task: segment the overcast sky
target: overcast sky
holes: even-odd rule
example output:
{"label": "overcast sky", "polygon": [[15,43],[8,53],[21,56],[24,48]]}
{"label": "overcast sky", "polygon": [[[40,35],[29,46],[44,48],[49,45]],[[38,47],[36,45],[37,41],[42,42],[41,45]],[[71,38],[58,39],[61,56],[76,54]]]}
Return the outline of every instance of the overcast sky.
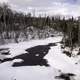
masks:
{"label": "overcast sky", "polygon": [[27,13],[28,12],[32,12],[33,13],[35,9],[35,13],[38,14],[45,14],[46,13],[48,15],[63,15],[74,16],[75,17],[80,15],[80,0],[0,0],[1,3],[5,2],[9,4],[10,6],[11,4],[11,6],[14,10],[26,12]]}

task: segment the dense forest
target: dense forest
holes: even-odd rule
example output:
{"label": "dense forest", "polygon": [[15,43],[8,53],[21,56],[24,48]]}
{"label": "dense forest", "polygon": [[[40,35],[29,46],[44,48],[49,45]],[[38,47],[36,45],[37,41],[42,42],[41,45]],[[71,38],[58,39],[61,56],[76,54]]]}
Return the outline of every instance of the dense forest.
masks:
{"label": "dense forest", "polygon": [[19,38],[25,37],[25,39],[29,39],[28,38],[32,39],[39,38],[39,39],[46,38],[51,36],[53,37],[54,35],[53,34],[55,30],[59,32],[62,32],[64,36],[62,42],[63,44],[64,42],[65,46],[68,46],[73,48],[73,46],[80,45],[79,42],[80,44],[80,34],[79,36],[80,31],[80,27],[79,16],[78,19],[72,18],[74,17],[66,19],[65,17],[61,18],[60,16],[46,16],[42,17],[40,16],[38,17],[34,16],[33,17],[31,13],[25,14],[20,12],[14,11],[7,5],[5,4],[3,5],[1,5],[0,8],[0,41],[1,39],[0,43],[1,42],[5,43],[2,41],[8,39],[8,40],[13,39],[16,41],[14,42],[20,42],[18,41],[19,37],[21,37]]}

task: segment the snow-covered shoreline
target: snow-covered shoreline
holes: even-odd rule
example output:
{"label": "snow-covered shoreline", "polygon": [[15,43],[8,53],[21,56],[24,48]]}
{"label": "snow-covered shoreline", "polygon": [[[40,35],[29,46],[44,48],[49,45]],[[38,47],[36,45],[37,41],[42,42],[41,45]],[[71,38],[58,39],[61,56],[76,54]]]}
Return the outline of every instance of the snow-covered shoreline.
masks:
{"label": "snow-covered shoreline", "polygon": [[[0,80],[16,80],[14,79],[19,80],[56,80],[55,77],[56,76],[57,76],[61,73],[72,73],[76,75],[74,78],[76,79],[74,80],[79,80],[80,78],[80,74],[79,76],[80,72],[79,73],[80,69],[80,64],[75,64],[75,59],[71,58],[70,58],[64,54],[62,54],[61,45],[60,43],[57,43],[57,46],[55,46],[51,47],[51,48],[48,53],[44,58],[48,60],[48,62],[50,65],[50,67],[40,66],[29,66],[15,67],[11,67],[11,65],[16,61],[3,62],[5,63],[0,64]],[[17,55],[19,55],[23,53],[23,54],[27,53],[25,51],[25,49],[39,45],[45,45],[49,43],[53,43],[60,42],[62,40],[62,36],[56,36],[58,37],[53,37],[42,40],[34,40],[27,42],[23,42],[15,44],[11,44],[0,46],[0,48],[9,48],[10,50],[11,55],[4,56],[8,58],[9,56],[9,58],[13,57]]]}

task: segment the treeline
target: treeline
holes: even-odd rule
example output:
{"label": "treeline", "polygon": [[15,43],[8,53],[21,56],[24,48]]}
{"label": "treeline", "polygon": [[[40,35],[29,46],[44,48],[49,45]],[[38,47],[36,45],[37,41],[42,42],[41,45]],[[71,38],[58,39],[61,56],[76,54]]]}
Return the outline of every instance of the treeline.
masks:
{"label": "treeline", "polygon": [[[1,41],[2,43],[3,39],[10,39],[8,40],[13,39],[15,39],[15,42],[18,42],[19,36],[20,38],[25,37],[26,39],[30,39],[28,38],[33,39],[35,38],[33,37],[36,37],[36,39],[38,34],[38,38],[43,38],[45,37],[43,36],[44,34],[46,38],[47,37],[50,35],[48,34],[49,30],[52,32],[52,29],[48,29],[49,28],[47,23],[48,20],[49,22],[48,18],[42,17],[32,17],[30,13],[26,14],[24,14],[20,12],[14,11],[11,9],[10,8],[8,5],[4,4],[5,5],[1,5],[0,8],[0,41],[1,39],[0,43]],[[44,27],[44,31],[43,32],[43,27]],[[47,26],[45,27],[43,26]]]}
{"label": "treeline", "polygon": [[0,32],[7,31],[7,32],[10,31],[15,31],[20,30],[18,31],[23,30],[25,30],[27,27],[32,26],[37,27],[35,28],[44,29],[48,27],[46,26],[48,26],[57,30],[63,31],[62,30],[64,31],[64,29],[67,30],[65,29],[66,23],[67,23],[74,20],[73,17],[71,21],[71,19],[67,20],[64,19],[66,18],[61,19],[60,16],[55,16],[49,17],[51,16],[40,17],[42,16],[36,17],[32,16],[31,13],[26,14],[19,12],[11,10],[9,6],[5,4],[1,6],[0,7]]}
{"label": "treeline", "polygon": [[[27,39],[29,35],[33,35],[34,33],[36,34],[36,32],[39,36],[40,39],[43,35],[44,33],[45,35],[45,36],[49,37],[49,33],[51,32],[53,33],[52,31],[56,30],[63,33],[64,34],[63,43],[67,46],[72,46],[79,43],[80,41],[80,35],[79,37],[80,29],[80,24],[79,20],[74,19],[73,17],[68,19],[65,19],[65,17],[61,18],[60,16],[51,16],[53,17],[48,16],[40,17],[42,16],[36,17],[31,15],[31,13],[25,14],[20,12],[14,11],[7,5],[5,4],[3,5],[1,5],[0,8],[0,39],[11,39],[11,38],[15,39],[16,42],[18,42],[17,40],[19,37],[21,33],[25,33],[24,34]],[[33,36],[31,37],[33,38],[35,35]]]}

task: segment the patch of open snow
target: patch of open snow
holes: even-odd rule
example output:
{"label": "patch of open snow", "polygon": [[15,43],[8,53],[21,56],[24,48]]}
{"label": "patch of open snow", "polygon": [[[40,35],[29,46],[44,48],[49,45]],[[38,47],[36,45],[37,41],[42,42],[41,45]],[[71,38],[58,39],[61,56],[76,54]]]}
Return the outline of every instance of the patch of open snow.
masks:
{"label": "patch of open snow", "polygon": [[[74,68],[73,67],[75,66],[73,66],[74,64],[73,60],[72,60],[67,56],[64,54],[62,54],[61,49],[60,50],[59,45],[55,47],[52,47],[48,54],[48,55],[45,56],[45,57],[49,62],[50,65],[54,67],[63,71],[63,72],[67,71],[65,72],[71,72],[71,69],[73,73]],[[72,69],[73,68],[73,70]]]}
{"label": "patch of open snow", "polygon": [[15,63],[13,62],[23,62],[23,60],[21,59],[15,59],[11,62]]}
{"label": "patch of open snow", "polygon": [[19,80],[55,80],[54,76],[59,75],[59,73],[57,69],[49,67],[46,67],[42,66],[44,67],[36,66],[29,66],[25,67],[27,66],[23,67],[19,67],[15,68],[17,67],[13,68],[15,67],[10,67],[11,62],[10,64],[10,62],[6,62],[0,65],[0,80],[16,80],[14,79]]}

